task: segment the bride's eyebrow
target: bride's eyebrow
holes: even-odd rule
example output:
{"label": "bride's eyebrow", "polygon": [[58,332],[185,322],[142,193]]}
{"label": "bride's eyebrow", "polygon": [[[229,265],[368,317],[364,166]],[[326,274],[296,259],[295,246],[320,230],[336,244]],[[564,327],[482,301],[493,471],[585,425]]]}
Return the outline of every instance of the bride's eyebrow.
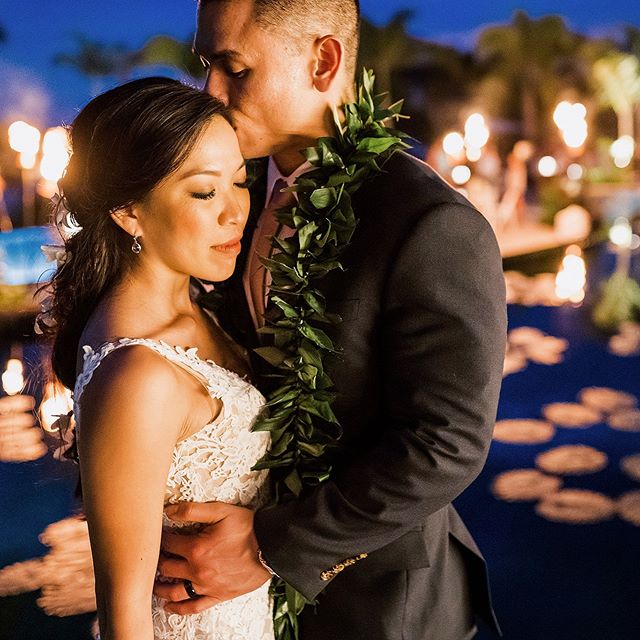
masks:
{"label": "bride's eyebrow", "polygon": [[[183,180],[196,175],[211,175],[219,177],[222,173],[221,170],[214,169],[196,168],[196,169],[186,172],[178,179]],[[245,167],[246,163],[244,160],[243,163],[234,171],[234,175],[238,172]]]}

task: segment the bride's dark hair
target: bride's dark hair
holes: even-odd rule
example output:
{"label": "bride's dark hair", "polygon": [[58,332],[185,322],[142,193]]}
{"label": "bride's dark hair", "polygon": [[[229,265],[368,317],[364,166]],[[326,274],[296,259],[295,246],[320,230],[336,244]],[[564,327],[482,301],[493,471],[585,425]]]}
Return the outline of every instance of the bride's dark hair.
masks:
{"label": "bride's dark hair", "polygon": [[132,238],[112,221],[111,212],[141,201],[162,181],[178,169],[211,119],[217,115],[225,115],[224,104],[205,93],[167,78],[152,77],[126,83],[96,97],[81,111],[71,126],[72,154],[65,173],[59,184],[62,198],[60,206],[65,206],[81,230],[65,241],[67,257],[52,279],[53,298],[50,317],[58,325],[50,331],[54,338],[52,358],[53,371],[66,387],[73,389],[76,377],[76,360],[80,336],[91,314],[102,297],[131,267],[136,256],[131,250]]}

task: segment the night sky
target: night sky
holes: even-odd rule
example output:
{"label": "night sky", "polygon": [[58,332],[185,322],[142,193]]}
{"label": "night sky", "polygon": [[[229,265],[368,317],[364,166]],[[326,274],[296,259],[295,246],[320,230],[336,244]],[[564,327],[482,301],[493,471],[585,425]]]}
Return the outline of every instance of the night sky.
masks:
{"label": "night sky", "polygon": [[[48,0],[15,2],[8,0],[0,0],[0,23],[6,31],[7,41],[0,45],[0,118],[25,118],[41,126],[70,121],[79,107],[90,98],[92,89],[89,81],[71,68],[54,65],[52,59],[56,53],[75,51],[74,34],[83,34],[91,39],[111,43],[120,42],[138,48],[151,36],[161,33],[187,38],[194,30],[196,0]],[[475,35],[483,25],[508,21],[515,10],[521,8],[536,18],[549,13],[561,13],[575,30],[596,35],[610,34],[623,22],[640,26],[640,3],[627,0],[520,0],[471,0],[467,1],[403,0],[361,0],[362,12],[376,22],[385,22],[396,10],[413,7],[415,15],[410,24],[410,31],[417,36],[433,39],[463,48],[471,46]]]}

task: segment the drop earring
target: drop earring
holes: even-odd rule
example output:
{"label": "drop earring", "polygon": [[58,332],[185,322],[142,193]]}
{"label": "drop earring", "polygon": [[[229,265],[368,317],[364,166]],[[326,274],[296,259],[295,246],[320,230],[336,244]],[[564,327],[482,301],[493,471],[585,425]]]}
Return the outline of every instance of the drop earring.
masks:
{"label": "drop earring", "polygon": [[138,254],[142,251],[142,247],[138,240],[138,236],[134,236],[133,245],[132,243],[131,249],[133,253]]}

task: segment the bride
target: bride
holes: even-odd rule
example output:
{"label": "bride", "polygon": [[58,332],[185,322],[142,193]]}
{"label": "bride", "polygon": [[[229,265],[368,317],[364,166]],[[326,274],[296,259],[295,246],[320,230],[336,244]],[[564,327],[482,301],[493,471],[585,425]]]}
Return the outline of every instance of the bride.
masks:
{"label": "bride", "polygon": [[[274,638],[268,586],[270,574],[260,563],[257,546],[254,563],[263,571],[234,575],[240,596],[189,617],[169,613],[152,593],[163,527],[173,526],[162,512],[168,502],[217,500],[256,508],[266,501],[266,474],[250,470],[267,449],[269,435],[251,432],[251,426],[265,400],[249,382],[245,354],[190,297],[190,278],[221,282],[233,273],[249,208],[245,169],[234,131],[225,118],[223,104],[206,94],[169,79],[149,78],[124,84],[94,99],[80,113],[71,128],[72,157],[61,183],[62,202],[82,229],[66,241],[67,258],[54,277],[52,315],[56,323],[52,361],[55,374],[74,394],[83,500],[90,533],[102,640],[149,640],[153,638],[265,640]],[[198,597],[198,583],[184,580],[184,599]]]}

